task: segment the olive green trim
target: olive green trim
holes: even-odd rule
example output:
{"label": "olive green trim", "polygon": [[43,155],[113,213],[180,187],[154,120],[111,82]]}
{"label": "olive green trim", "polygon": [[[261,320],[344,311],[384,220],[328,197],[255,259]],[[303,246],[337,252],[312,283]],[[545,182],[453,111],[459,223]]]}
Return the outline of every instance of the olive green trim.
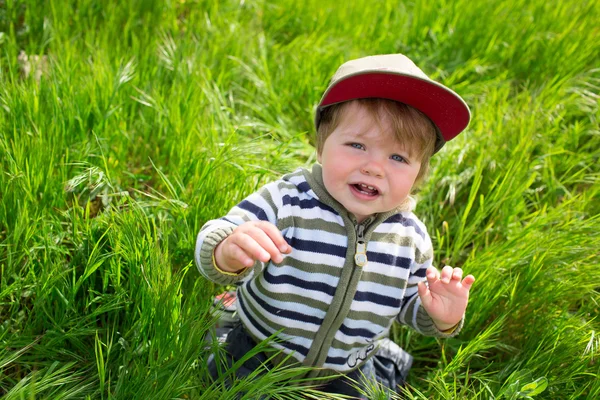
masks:
{"label": "olive green trim", "polygon": [[301,261],[289,255],[288,254],[285,258],[283,263],[304,272],[311,273],[317,273],[327,275],[338,278],[340,277],[342,269],[334,267],[330,265],[326,264],[317,264]]}
{"label": "olive green trim", "polygon": [[[369,271],[363,273],[362,280],[364,282],[375,283],[391,287],[403,289],[407,286],[407,282],[405,279],[398,277],[392,277],[377,273],[376,271]],[[385,294],[384,292],[380,294]]]}
{"label": "olive green trim", "polygon": [[381,326],[386,326],[390,321],[390,316],[381,316],[375,313],[367,311],[356,311],[350,310],[347,316],[348,319],[357,320],[367,320]]}

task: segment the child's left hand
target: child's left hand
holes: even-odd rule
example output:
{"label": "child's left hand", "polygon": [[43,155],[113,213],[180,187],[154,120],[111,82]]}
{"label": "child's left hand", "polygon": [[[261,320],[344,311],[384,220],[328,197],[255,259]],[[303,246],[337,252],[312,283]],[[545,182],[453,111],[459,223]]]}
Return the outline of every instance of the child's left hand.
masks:
{"label": "child's left hand", "polygon": [[446,266],[442,269],[441,278],[438,270],[432,266],[427,269],[426,273],[428,286],[423,282],[418,283],[418,292],[423,306],[436,325],[441,330],[446,330],[452,328],[462,319],[468,303],[469,291],[475,279],[473,275],[469,275],[462,279],[463,269]]}

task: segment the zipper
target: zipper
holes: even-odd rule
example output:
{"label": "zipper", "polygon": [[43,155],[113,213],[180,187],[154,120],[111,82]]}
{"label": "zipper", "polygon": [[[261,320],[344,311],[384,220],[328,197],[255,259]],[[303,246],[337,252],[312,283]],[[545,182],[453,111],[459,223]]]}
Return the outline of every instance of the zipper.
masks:
{"label": "zipper", "polygon": [[[328,350],[324,350],[324,346],[331,346],[332,339],[331,337],[334,322],[338,320],[345,304],[352,301],[357,289],[357,284],[351,288],[347,287],[339,303],[334,308],[333,303],[327,312],[325,320],[318,333],[320,333],[321,329],[325,329],[321,338],[321,343],[317,343],[313,342],[306,358],[312,366],[322,366],[327,356]],[[356,267],[364,267],[367,263],[366,246],[364,235],[365,227],[371,223],[372,218],[367,219],[359,224],[352,216],[350,221],[345,221],[345,224],[351,223],[356,232],[356,241],[354,259]],[[352,270],[348,271],[350,276],[346,279],[344,284],[348,286],[352,283],[355,278],[356,274],[361,274],[361,271],[357,271],[357,268],[353,268]],[[329,319],[326,329],[325,322],[328,318],[330,313],[336,316],[333,319]],[[346,265],[345,262],[344,268],[351,267],[351,264]],[[316,369],[309,374],[316,374]],[[339,329],[339,324],[337,324],[335,329]],[[352,243],[348,243],[349,250]],[[328,338],[326,345],[324,339]],[[348,313],[349,308],[344,312]],[[315,377],[318,375],[310,375]]]}
{"label": "zipper", "polygon": [[364,267],[368,261],[366,253],[366,244],[364,240],[364,224],[357,224],[357,234],[356,249],[354,257],[355,262],[358,267]]}

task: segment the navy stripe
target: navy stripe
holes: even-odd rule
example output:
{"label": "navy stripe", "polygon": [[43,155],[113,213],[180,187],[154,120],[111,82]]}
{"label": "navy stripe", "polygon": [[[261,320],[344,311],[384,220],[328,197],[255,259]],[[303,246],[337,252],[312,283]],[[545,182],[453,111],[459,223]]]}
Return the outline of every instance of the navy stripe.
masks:
{"label": "navy stripe", "polygon": [[333,297],[337,288],[322,282],[308,281],[288,275],[273,275],[269,273],[269,269],[268,268],[264,270],[263,275],[268,283],[273,284],[289,284],[303,289],[320,291],[329,295]]}
{"label": "navy stripe", "polygon": [[[238,303],[241,307],[244,313],[252,325],[254,327],[258,330],[266,337],[270,337],[273,333],[267,330],[252,317],[243,301],[242,296],[238,296]],[[301,354],[305,357],[307,356],[309,349],[302,346],[282,339],[278,336],[274,341],[275,342],[290,350],[295,351]]]}
{"label": "navy stripe", "polygon": [[367,251],[367,259],[371,261],[383,264],[390,265],[401,268],[405,269],[409,269],[412,263],[411,259],[403,257],[393,255],[393,254],[382,253],[370,251]]}
{"label": "navy stripe", "polygon": [[376,334],[367,329],[361,328],[350,328],[342,324],[338,330],[348,336],[360,337],[370,339],[376,336]]}
{"label": "navy stripe", "polygon": [[301,209],[306,210],[317,208],[330,212],[336,215],[340,215],[333,208],[321,202],[317,199],[313,198],[307,199],[301,199],[296,196],[284,195],[282,198],[282,204],[284,205],[299,206]]}
{"label": "navy stripe", "polygon": [[252,203],[247,200],[244,200],[238,204],[238,207],[252,213],[253,214],[259,219],[263,221],[268,221],[268,218],[264,210],[261,208]]}
{"label": "navy stripe", "polygon": [[[346,257],[347,250],[347,246],[342,246],[326,243],[314,241],[300,239],[292,236],[290,244],[294,249],[315,253],[319,254],[317,253],[332,255],[344,258]],[[342,263],[343,266],[343,260]]]}
{"label": "navy stripe", "polygon": [[296,185],[299,191],[305,193],[307,193],[312,190],[312,189],[308,183],[307,181],[304,181]]}
{"label": "navy stripe", "polygon": [[412,227],[414,228],[416,233],[420,235],[423,238],[425,238],[425,234],[423,231],[415,221],[411,219],[407,218],[406,218],[401,214],[395,214],[389,218],[385,221],[382,223],[390,224],[399,223],[404,226],[407,227]]}
{"label": "navy stripe", "polygon": [[248,292],[257,303],[264,309],[270,313],[277,316],[295,320],[298,321],[320,325],[323,323],[323,319],[313,316],[304,314],[299,312],[283,309],[273,306],[269,304],[263,300],[253,291],[252,287],[249,283],[246,287]]}
{"label": "navy stripe", "polygon": [[340,365],[346,365],[347,361],[348,361],[347,357],[329,357],[328,355],[325,362],[329,364]]}
{"label": "navy stripe", "polygon": [[425,278],[426,276],[426,268],[421,268],[417,270],[413,273],[413,277],[414,276],[422,278]]}
{"label": "navy stripe", "polygon": [[400,307],[400,299],[398,298],[387,296],[381,294],[365,291],[356,291],[354,298],[355,301],[370,302],[390,307]]}

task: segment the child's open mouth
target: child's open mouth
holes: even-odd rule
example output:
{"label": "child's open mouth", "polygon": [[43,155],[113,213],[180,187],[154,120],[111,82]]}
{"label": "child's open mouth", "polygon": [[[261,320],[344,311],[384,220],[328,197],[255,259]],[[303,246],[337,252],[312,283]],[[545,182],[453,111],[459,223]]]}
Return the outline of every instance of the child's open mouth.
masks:
{"label": "child's open mouth", "polygon": [[349,185],[361,194],[372,197],[377,196],[379,193],[377,189],[375,187],[371,186],[362,183],[356,184]]}

